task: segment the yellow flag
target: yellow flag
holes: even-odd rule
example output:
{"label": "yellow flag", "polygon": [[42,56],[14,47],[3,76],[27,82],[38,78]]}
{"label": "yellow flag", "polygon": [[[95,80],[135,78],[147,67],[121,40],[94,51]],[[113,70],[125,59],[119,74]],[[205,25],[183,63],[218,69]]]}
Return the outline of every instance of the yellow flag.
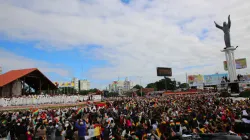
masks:
{"label": "yellow flag", "polygon": [[95,128],[94,131],[94,136],[100,136],[100,127],[99,126]]}

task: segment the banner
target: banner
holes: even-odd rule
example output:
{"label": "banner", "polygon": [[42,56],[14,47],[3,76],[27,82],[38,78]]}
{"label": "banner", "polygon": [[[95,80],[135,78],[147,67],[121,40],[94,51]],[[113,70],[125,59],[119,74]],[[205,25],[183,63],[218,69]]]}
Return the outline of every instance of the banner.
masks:
{"label": "banner", "polygon": [[88,138],[97,137],[95,136],[100,136],[101,132],[100,134],[101,129],[100,131],[101,128],[100,127],[96,127],[93,129],[88,129]]}
{"label": "banner", "polygon": [[[246,58],[242,58],[240,59],[236,59],[235,61],[236,65],[236,69],[242,69],[247,68],[247,65]],[[225,69],[227,72],[228,68],[227,63],[225,60],[223,63],[224,67],[224,71]]]}
{"label": "banner", "polygon": [[204,75],[204,84],[207,85],[216,85],[221,83],[223,77],[227,77],[228,76],[225,72],[225,74],[216,74],[208,75]]}
{"label": "banner", "polygon": [[75,83],[74,85],[74,82],[52,82],[56,85],[58,85],[58,87],[74,87]]}
{"label": "banner", "polygon": [[203,76],[201,75],[189,75],[188,78],[188,83],[192,86],[198,86],[203,85]]}
{"label": "banner", "polygon": [[243,75],[243,80],[246,81],[250,81],[250,75]]}
{"label": "banner", "polygon": [[157,67],[157,76],[172,76],[172,69],[171,68],[161,67]]}
{"label": "banner", "polygon": [[101,95],[93,95],[93,100],[96,100],[101,101]]}

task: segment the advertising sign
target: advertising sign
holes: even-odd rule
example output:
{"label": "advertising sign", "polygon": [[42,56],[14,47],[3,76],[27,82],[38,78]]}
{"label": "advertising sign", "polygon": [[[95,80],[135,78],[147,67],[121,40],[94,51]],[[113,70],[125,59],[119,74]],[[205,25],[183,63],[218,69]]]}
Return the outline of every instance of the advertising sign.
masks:
{"label": "advertising sign", "polygon": [[157,76],[172,76],[172,69],[171,68],[157,67]]}
{"label": "advertising sign", "polygon": [[54,82],[55,85],[59,87],[74,87],[74,82]]}
{"label": "advertising sign", "polygon": [[227,76],[226,72],[225,74],[216,74],[208,75],[204,75],[204,81],[205,85],[216,85],[221,83],[223,77],[227,77]]}
{"label": "advertising sign", "polygon": [[250,81],[250,75],[243,75],[243,80],[246,81]]}
{"label": "advertising sign", "polygon": [[[236,59],[235,61],[236,65],[236,69],[242,69],[247,68],[247,65],[246,58],[242,58],[240,59]],[[227,63],[225,60],[223,63],[224,67],[224,71],[225,69],[227,72],[228,68]]]}
{"label": "advertising sign", "polygon": [[189,75],[188,78],[188,83],[192,86],[198,86],[203,85],[203,76],[201,75]]}

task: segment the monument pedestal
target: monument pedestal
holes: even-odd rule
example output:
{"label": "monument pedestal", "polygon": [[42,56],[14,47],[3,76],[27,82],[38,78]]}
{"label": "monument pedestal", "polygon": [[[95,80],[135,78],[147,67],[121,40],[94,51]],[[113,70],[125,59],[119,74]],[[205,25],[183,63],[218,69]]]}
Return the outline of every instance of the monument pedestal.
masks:
{"label": "monument pedestal", "polygon": [[223,50],[220,51],[225,52],[226,59],[228,70],[228,74],[230,82],[235,82],[233,81],[237,80],[236,70],[236,66],[235,62],[234,51],[237,49],[233,47],[229,47],[231,48],[226,48]]}

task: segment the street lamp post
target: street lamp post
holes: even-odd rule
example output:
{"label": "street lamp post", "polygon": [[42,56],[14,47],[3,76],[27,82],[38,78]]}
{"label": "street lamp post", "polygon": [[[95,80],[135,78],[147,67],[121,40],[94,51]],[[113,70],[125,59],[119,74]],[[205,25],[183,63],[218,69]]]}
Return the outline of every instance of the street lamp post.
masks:
{"label": "street lamp post", "polygon": [[141,90],[140,88],[141,98],[142,96],[142,85],[141,84],[142,76],[138,76],[139,79],[140,77],[140,82]]}

